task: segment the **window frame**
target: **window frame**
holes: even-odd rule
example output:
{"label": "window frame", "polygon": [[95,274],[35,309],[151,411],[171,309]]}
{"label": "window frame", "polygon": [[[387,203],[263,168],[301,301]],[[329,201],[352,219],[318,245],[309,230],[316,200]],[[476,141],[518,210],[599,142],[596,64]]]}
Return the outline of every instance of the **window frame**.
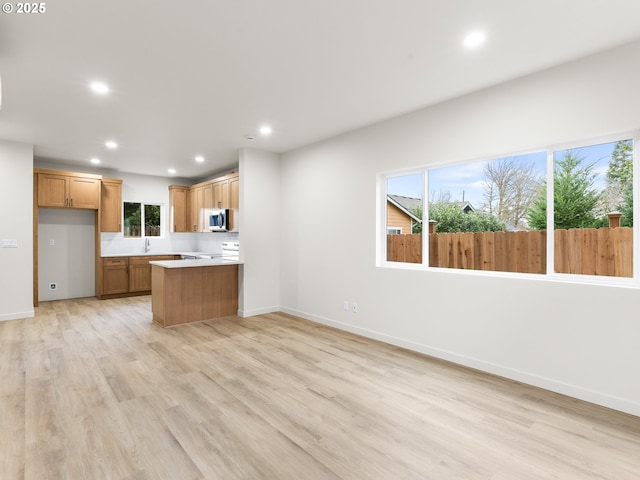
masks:
{"label": "window frame", "polygon": [[[136,240],[149,238],[150,239],[161,239],[165,238],[165,231],[164,210],[164,204],[157,202],[133,201],[123,200],[122,205],[122,232],[124,240]],[[125,236],[125,203],[135,204],[139,204],[141,209],[141,236]],[[144,214],[145,210],[144,206],[157,206],[160,210],[159,216],[160,222],[160,234],[157,236],[147,236],[145,233],[145,219]]]}
{"label": "window frame", "polygon": [[[376,224],[377,230],[376,267],[425,271],[452,274],[473,275],[581,284],[636,288],[640,288],[640,129],[617,134],[548,145],[538,148],[454,162],[440,162],[409,169],[403,169],[379,173],[377,177],[377,190],[378,195]],[[461,269],[429,266],[429,247],[428,234],[422,236],[422,264],[387,261],[386,214],[387,179],[404,175],[422,174],[424,182],[423,191],[423,233],[428,231],[428,224],[424,219],[429,219],[429,173],[431,169],[469,164],[513,156],[525,155],[536,152],[547,152],[546,175],[547,191],[546,274]],[[554,202],[554,152],[565,150],[583,148],[630,139],[633,143],[633,202],[636,207],[633,211],[633,252],[632,277],[620,277],[563,273],[556,273],[554,265],[555,253]]]}

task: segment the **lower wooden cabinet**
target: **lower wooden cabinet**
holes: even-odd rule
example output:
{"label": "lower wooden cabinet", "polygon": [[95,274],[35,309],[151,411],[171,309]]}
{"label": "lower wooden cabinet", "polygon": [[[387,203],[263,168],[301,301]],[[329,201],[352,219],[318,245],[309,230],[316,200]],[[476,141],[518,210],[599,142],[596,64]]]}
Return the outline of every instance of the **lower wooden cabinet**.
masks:
{"label": "lower wooden cabinet", "polygon": [[103,259],[103,278],[102,295],[111,295],[128,293],[129,289],[128,268],[128,257],[107,257]]}
{"label": "lower wooden cabinet", "polygon": [[151,270],[150,261],[162,261],[178,259],[181,257],[174,255],[159,255],[155,256],[108,257],[103,257],[102,274],[103,280],[101,298],[112,298],[120,296],[145,295],[151,293]]}
{"label": "lower wooden cabinet", "polygon": [[147,293],[151,291],[151,268],[150,261],[158,261],[173,260],[175,257],[172,255],[168,256],[149,256],[129,257],[129,292],[143,292]]}

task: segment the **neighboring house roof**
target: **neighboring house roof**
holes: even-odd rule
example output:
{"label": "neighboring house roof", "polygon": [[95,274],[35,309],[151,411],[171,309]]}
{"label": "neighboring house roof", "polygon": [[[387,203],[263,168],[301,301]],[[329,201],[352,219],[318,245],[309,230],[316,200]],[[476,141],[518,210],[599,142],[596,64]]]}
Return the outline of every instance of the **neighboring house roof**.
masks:
{"label": "neighboring house roof", "polygon": [[[422,222],[422,219],[418,218],[412,213],[414,208],[422,205],[422,199],[397,195],[387,194],[387,200],[400,209],[417,222]],[[474,212],[476,211],[472,204],[468,201],[447,202],[447,203],[460,207],[464,213]]]}
{"label": "neighboring house roof", "polygon": [[470,202],[466,201],[458,201],[456,202],[450,202],[448,203],[456,205],[458,206],[462,209],[464,213],[475,212],[475,209]]}
{"label": "neighboring house roof", "polygon": [[412,211],[414,207],[422,205],[422,199],[415,198],[389,194],[387,197],[388,202],[394,205],[401,210],[411,218],[415,221],[421,223],[422,219],[417,217]]}
{"label": "neighboring house roof", "polygon": [[508,222],[506,222],[504,228],[505,231],[510,232],[522,231],[526,231],[526,229],[524,228],[519,227],[515,226]]}

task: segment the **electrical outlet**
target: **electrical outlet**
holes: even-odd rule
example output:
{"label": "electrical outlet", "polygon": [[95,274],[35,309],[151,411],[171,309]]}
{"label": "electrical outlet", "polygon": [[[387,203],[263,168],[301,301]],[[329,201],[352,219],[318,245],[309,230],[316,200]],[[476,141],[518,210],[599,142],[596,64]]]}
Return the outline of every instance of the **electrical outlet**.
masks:
{"label": "electrical outlet", "polygon": [[49,245],[51,246],[55,246],[55,239],[50,239],[49,241]]}
{"label": "electrical outlet", "polygon": [[354,302],[352,305],[352,312],[354,313],[358,313],[358,304]]}
{"label": "electrical outlet", "polygon": [[49,290],[52,291],[57,290],[57,283],[50,283],[49,286]]}
{"label": "electrical outlet", "polygon": [[349,302],[346,300],[344,300],[343,303],[343,309],[344,311],[348,311],[349,309]]}

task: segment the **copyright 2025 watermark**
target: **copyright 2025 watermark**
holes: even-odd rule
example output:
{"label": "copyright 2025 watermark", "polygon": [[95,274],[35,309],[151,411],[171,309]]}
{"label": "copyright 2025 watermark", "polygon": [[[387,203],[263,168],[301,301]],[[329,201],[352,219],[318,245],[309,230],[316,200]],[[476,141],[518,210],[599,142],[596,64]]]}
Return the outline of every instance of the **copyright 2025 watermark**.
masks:
{"label": "copyright 2025 watermark", "polygon": [[2,13],[7,14],[42,14],[46,13],[46,2],[32,3],[21,3],[23,2],[11,3],[7,2],[2,4]]}

